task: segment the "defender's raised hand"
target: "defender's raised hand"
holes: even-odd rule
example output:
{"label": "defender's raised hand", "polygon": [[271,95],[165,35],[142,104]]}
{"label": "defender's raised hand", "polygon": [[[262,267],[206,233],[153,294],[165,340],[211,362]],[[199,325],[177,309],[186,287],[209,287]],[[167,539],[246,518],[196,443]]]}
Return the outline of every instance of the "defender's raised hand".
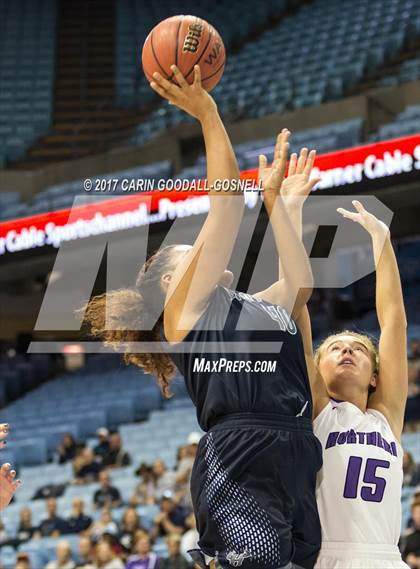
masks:
{"label": "defender's raised hand", "polygon": [[389,230],[385,223],[380,220],[371,213],[367,211],[361,203],[357,200],[353,200],[352,203],[356,210],[356,212],[352,212],[342,208],[338,208],[337,210],[343,217],[361,225],[370,235],[379,234],[385,236],[388,234]]}
{"label": "defender's raised hand", "polygon": [[259,166],[258,177],[259,183],[264,192],[264,201],[267,206],[267,202],[273,202],[278,195],[279,195],[286,171],[289,146],[288,139],[290,135],[290,131],[286,128],[281,131],[277,138],[273,162],[271,167],[268,167],[268,162],[266,156],[262,155],[259,156]]}
{"label": "defender's raised hand", "polygon": [[164,98],[169,101],[169,103],[177,106],[195,118],[201,121],[208,113],[217,109],[215,101],[202,86],[201,81],[201,71],[198,65],[194,65],[194,82],[190,85],[177,67],[174,64],[171,68],[175,79],[178,85],[166,79],[156,71],[153,75],[154,80],[150,84],[151,88]]}
{"label": "defender's raised hand", "polygon": [[310,193],[314,187],[320,180],[320,178],[311,178],[311,175],[316,155],[316,149],[309,152],[307,148],[302,148],[300,152],[299,157],[295,152],[291,155],[289,164],[288,175],[282,184],[280,194],[293,204],[295,200],[292,198],[297,198],[295,202],[303,202]]}

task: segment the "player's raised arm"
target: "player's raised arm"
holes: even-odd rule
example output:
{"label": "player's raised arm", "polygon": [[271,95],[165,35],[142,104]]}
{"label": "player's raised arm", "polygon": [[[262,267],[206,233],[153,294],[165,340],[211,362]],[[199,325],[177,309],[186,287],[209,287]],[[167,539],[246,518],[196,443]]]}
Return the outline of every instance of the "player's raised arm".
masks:
{"label": "player's raised arm", "polygon": [[356,200],[352,202],[357,212],[350,212],[340,208],[338,211],[345,217],[360,224],[371,235],[376,269],[376,310],[380,328],[379,355],[379,373],[375,392],[370,397],[368,406],[383,413],[387,418],[396,437],[400,438],[403,426],[404,412],[407,398],[408,382],[407,355],[407,323],[400,277],[396,258],[391,242],[390,233],[387,226],[366,210],[360,202]]}
{"label": "player's raised arm", "polygon": [[167,291],[165,311],[165,330],[167,338],[171,341],[181,341],[194,324],[203,311],[211,294],[227,267],[237,235],[244,209],[243,193],[235,190],[218,192],[213,187],[217,180],[228,180],[237,182],[239,178],[239,171],[236,159],[228,136],[217,110],[215,102],[202,86],[199,66],[194,67],[194,84],[189,85],[178,69],[172,66],[177,85],[168,81],[156,72],[151,87],[169,101],[200,121],[205,142],[207,161],[207,182],[209,189],[210,208],[208,216],[193,246],[185,255],[172,275]]}
{"label": "player's raised arm", "polygon": [[310,297],[312,289],[312,274],[309,260],[302,242],[302,210],[305,199],[319,179],[310,179],[316,151],[309,153],[306,148],[302,149],[299,159],[296,154],[292,154],[289,166],[288,178],[284,179],[287,161],[289,130],[283,129],[277,140],[274,161],[271,168],[267,168],[267,161],[265,156],[260,156],[259,175],[263,185],[265,206],[269,215],[279,257],[279,278],[272,286],[254,295],[266,300],[286,307],[291,310],[294,318],[298,317],[300,312]]}

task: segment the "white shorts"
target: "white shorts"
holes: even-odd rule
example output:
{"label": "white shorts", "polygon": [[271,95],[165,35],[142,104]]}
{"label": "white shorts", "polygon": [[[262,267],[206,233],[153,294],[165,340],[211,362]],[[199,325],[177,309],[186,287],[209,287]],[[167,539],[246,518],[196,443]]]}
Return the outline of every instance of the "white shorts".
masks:
{"label": "white shorts", "polygon": [[396,545],[348,543],[344,542],[323,542],[321,548],[316,564],[314,569],[409,569],[409,566],[402,560],[400,551]]}

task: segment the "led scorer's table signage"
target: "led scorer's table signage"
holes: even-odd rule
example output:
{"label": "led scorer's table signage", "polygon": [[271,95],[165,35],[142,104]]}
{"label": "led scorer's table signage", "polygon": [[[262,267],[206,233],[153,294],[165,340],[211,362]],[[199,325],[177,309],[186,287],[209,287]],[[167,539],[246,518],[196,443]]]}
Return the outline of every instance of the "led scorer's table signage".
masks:
{"label": "led scorer's table signage", "polygon": [[[100,199],[96,202],[80,206],[0,223],[0,255],[9,254],[48,246],[59,247],[62,242],[76,240],[96,235],[126,230],[173,219],[207,213],[209,206],[208,196],[204,193],[196,191],[162,191],[136,193],[112,199]],[[369,145],[361,146],[318,156],[315,163],[314,174],[321,177],[321,181],[316,187],[316,191],[349,189],[355,192],[395,183],[404,177],[420,172],[420,134]],[[258,202],[258,192],[246,192],[246,201],[249,208],[255,207]],[[257,169],[242,172],[241,177],[245,180],[257,180]],[[84,195],[98,196],[94,191]]]}

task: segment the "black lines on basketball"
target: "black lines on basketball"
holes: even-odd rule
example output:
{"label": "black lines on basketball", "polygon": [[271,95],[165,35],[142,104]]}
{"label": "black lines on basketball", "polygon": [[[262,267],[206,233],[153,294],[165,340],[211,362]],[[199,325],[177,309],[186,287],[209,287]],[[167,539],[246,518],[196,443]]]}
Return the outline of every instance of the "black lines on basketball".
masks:
{"label": "black lines on basketball", "polygon": [[175,64],[178,68],[178,56],[179,38],[180,30],[184,19],[182,15],[181,17],[178,26],[176,36],[175,56]]}
{"label": "black lines on basketball", "polygon": [[211,30],[209,30],[208,40],[207,41],[204,49],[201,54],[191,68],[187,73],[185,76],[186,80],[188,77],[194,69],[195,65],[199,64],[199,63],[201,59],[205,53],[210,42],[213,34]]}
{"label": "black lines on basketball", "polygon": [[214,72],[208,76],[204,78],[202,78],[202,81],[204,81],[209,79],[213,77],[218,74],[220,70],[224,67],[226,60],[226,58],[225,57],[222,63],[215,72]]}
{"label": "black lines on basketball", "polygon": [[167,80],[171,80],[171,77],[169,77],[164,69],[160,63],[156,54],[155,49],[153,43],[153,32],[152,30],[151,37],[151,47],[154,58],[157,64],[161,70],[163,74],[163,75]]}

